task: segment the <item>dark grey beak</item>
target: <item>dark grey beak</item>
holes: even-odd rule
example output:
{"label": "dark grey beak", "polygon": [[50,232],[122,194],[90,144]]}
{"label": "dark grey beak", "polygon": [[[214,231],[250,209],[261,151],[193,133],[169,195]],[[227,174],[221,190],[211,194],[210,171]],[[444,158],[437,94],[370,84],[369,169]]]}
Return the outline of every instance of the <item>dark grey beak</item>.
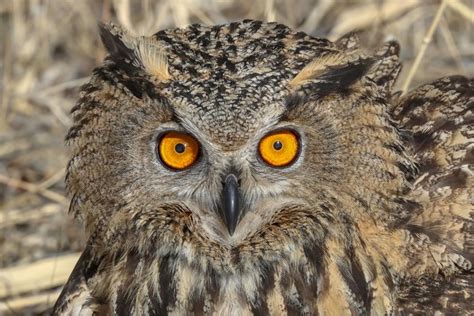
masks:
{"label": "dark grey beak", "polygon": [[221,214],[228,229],[230,235],[234,235],[233,234],[238,223],[239,222],[242,211],[240,203],[240,199],[238,179],[233,173],[229,173],[224,179],[222,195],[221,208]]}

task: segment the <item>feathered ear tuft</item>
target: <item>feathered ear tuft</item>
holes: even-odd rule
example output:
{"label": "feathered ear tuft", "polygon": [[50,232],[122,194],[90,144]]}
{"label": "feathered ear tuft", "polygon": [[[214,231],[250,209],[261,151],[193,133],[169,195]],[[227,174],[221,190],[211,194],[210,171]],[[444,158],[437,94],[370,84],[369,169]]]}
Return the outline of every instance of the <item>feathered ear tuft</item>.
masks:
{"label": "feathered ear tuft", "polygon": [[133,37],[124,29],[111,23],[106,24],[100,24],[100,35],[103,43],[112,58],[123,64],[122,62],[135,65],[138,68],[142,69],[159,80],[169,80],[170,76],[168,68],[167,58],[163,48],[158,45],[153,37]]}
{"label": "feathered ear tuft", "polygon": [[301,70],[289,83],[293,89],[297,89],[308,84],[317,89],[318,85],[327,92],[337,89],[346,89],[352,86],[364,77],[368,78],[376,84],[379,88],[380,93],[385,97],[389,98],[395,82],[401,70],[401,64],[398,57],[400,47],[396,41],[389,41],[372,55],[367,53],[363,49],[359,48],[359,41],[356,33],[349,33],[336,41],[335,43],[337,50],[316,59]]}
{"label": "feathered ear tuft", "polygon": [[150,74],[154,76],[158,79],[164,81],[169,80],[171,77],[168,70],[168,66],[167,57],[164,51],[164,49],[158,46],[153,38],[149,37],[141,37],[137,42],[137,54],[145,70]]}
{"label": "feathered ear tuft", "polygon": [[347,63],[339,65],[328,66],[323,74],[320,75],[318,79],[323,81],[332,83],[340,89],[343,90],[351,86],[361,79],[366,75],[373,65],[375,59],[368,57],[361,57],[356,60],[347,62]]}
{"label": "feathered ear tuft", "polygon": [[100,35],[102,42],[110,55],[116,57],[127,58],[131,60],[135,57],[134,52],[131,46],[130,40],[126,38],[128,35],[126,30],[118,26],[111,23],[100,23],[99,26]]}
{"label": "feathered ear tuft", "polygon": [[316,59],[304,67],[290,82],[290,86],[294,88],[302,85],[308,82],[317,78],[321,75],[326,71],[328,67],[336,65],[343,64],[347,56],[341,52],[330,54],[321,57]]}
{"label": "feathered ear tuft", "polygon": [[301,70],[289,83],[291,87],[295,89],[308,84],[314,85],[315,89],[319,86],[324,87],[324,90],[330,89],[332,91],[343,90],[348,88],[359,80],[369,71],[372,66],[374,61],[373,58],[365,57],[361,57],[357,55],[349,55],[342,52],[337,52],[316,59]]}

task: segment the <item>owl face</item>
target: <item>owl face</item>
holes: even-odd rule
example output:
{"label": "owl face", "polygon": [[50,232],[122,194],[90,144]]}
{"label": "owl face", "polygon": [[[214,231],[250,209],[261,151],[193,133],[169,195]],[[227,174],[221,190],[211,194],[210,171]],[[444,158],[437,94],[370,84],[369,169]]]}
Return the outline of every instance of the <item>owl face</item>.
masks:
{"label": "owl face", "polygon": [[194,213],[203,221],[204,227],[211,236],[218,236],[220,241],[232,243],[234,239],[243,238],[270,218],[275,210],[274,206],[287,204],[304,203],[304,199],[291,187],[302,187],[305,173],[300,170],[306,154],[308,143],[305,128],[299,124],[295,124],[289,121],[281,121],[274,118],[272,123],[255,131],[239,146],[219,139],[222,128],[211,135],[203,134],[191,117],[185,118],[181,116],[181,122],[187,120],[183,125],[175,122],[160,126],[143,152],[147,157],[141,161],[149,162],[145,167],[152,176],[150,187],[160,185],[156,188],[157,194],[166,190],[166,198],[184,202],[192,208]]}
{"label": "owl face", "polygon": [[[220,242],[233,243],[254,231],[271,218],[277,207],[287,204],[301,204],[305,202],[303,185],[306,177],[302,167],[311,144],[308,140],[307,134],[316,134],[315,130],[300,123],[280,119],[286,108],[282,98],[278,111],[262,116],[264,123],[258,125],[237,141],[224,137],[227,128],[225,124],[209,132],[202,128],[206,121],[197,120],[194,116],[169,105],[173,111],[173,118],[161,121],[151,120],[146,123],[147,128],[136,131],[139,141],[130,146],[121,160],[123,164],[139,167],[146,176],[136,180],[142,182],[140,188],[150,189],[150,196],[162,203],[178,201],[188,206],[200,221],[205,232]],[[223,119],[233,121],[241,119],[239,115],[229,111]]]}

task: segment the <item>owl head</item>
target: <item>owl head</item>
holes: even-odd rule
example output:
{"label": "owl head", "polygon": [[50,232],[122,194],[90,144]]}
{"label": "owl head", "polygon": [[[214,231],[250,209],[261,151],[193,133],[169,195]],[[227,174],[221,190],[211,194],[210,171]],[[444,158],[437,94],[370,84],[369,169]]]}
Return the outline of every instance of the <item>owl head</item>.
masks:
{"label": "owl head", "polygon": [[[196,26],[159,32],[149,37],[134,37],[115,25],[103,25],[101,35],[109,54],[103,66],[95,70],[91,81],[82,88],[81,99],[72,111],[74,124],[66,138],[74,154],[68,166],[67,185],[73,195],[72,210],[83,217],[91,234],[125,230],[134,225],[153,225],[151,221],[162,215],[174,221],[177,212],[186,217],[184,226],[190,238],[205,239],[224,247],[241,246],[259,234],[286,232],[288,239],[296,238],[288,230],[302,233],[306,242],[323,237],[333,221],[355,222],[363,218],[374,218],[392,224],[405,218],[407,214],[394,212],[403,201],[396,198],[407,186],[405,173],[412,163],[402,154],[400,135],[387,114],[387,92],[400,68],[396,61],[397,47],[393,42],[372,56],[356,48],[350,48],[350,36],[335,43],[292,31],[284,25],[245,21],[218,27]],[[165,220],[160,227],[169,231]]]}
{"label": "owl head", "polygon": [[103,25],[101,31],[102,40],[109,54],[103,65],[95,70],[89,83],[83,86],[79,102],[72,110],[74,124],[66,138],[72,152],[67,175],[67,186],[72,195],[71,211],[82,217],[97,249],[131,249],[145,256],[175,255],[201,269],[227,273],[237,270],[255,274],[255,264],[273,269],[276,262],[288,269],[296,269],[310,258],[312,269],[323,269],[325,254],[335,242],[344,249],[331,255],[341,257],[342,266],[346,265],[345,254],[364,242],[359,238],[361,227],[374,221],[393,227],[407,218],[409,210],[401,196],[409,186],[407,179],[414,165],[404,153],[401,134],[388,115],[390,89],[400,69],[397,59],[398,46],[392,42],[372,55],[354,46],[352,34],[335,42],[314,38],[279,24],[244,21],[215,27],[193,25],[186,28],[161,31],[149,37],[135,37],[115,25]]}

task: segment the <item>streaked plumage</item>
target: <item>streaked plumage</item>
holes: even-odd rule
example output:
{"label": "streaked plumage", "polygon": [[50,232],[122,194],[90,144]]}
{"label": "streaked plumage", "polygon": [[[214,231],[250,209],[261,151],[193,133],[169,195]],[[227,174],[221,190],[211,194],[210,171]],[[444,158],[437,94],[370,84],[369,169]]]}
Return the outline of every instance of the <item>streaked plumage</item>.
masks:
{"label": "streaked plumage", "polygon": [[[113,25],[103,27],[101,35],[110,55],[83,88],[81,98],[72,111],[74,123],[66,139],[72,151],[66,182],[72,195],[71,211],[83,219],[91,239],[55,307],[55,314],[82,314],[159,315],[168,314],[222,315],[269,314],[373,315],[443,311],[452,314],[473,312],[473,229],[473,80],[460,77],[443,78],[400,97],[391,91],[399,72],[398,45],[391,41],[373,55],[357,47],[356,37],[350,34],[334,43],[292,31],[281,24],[246,21],[211,27],[197,25],[158,32],[150,38],[135,38]],[[179,172],[169,171],[159,163],[155,150],[156,136],[168,129],[190,132],[202,145],[201,157],[193,167]],[[291,128],[300,134],[301,150],[299,158],[288,168],[271,168],[260,160],[256,151],[261,137],[278,128]],[[231,236],[221,214],[221,193],[225,185],[223,177],[230,172],[238,175],[244,213]]]}

